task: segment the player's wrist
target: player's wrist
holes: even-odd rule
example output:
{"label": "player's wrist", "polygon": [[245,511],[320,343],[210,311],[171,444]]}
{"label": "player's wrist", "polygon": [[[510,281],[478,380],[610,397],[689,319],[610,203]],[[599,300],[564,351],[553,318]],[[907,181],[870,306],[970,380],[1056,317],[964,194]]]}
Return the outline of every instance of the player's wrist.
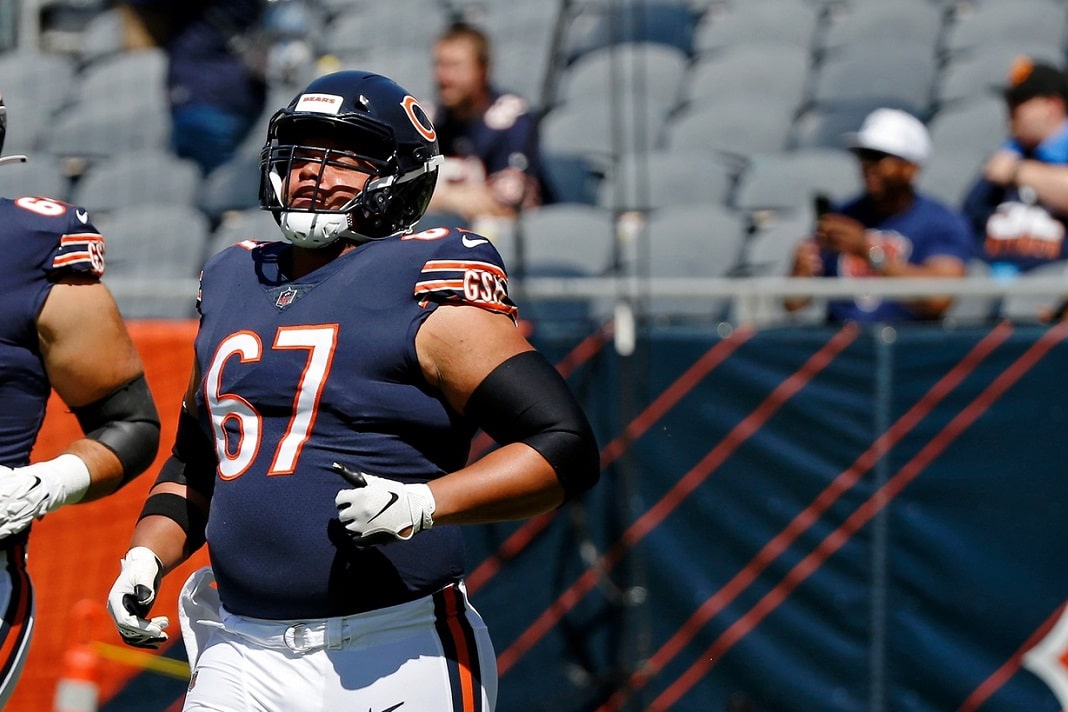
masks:
{"label": "player's wrist", "polygon": [[39,478],[48,495],[45,505],[45,512],[53,511],[64,505],[77,503],[85,497],[91,483],[91,477],[87,464],[75,454],[65,453],[53,459],[28,466],[22,469],[25,473]]}

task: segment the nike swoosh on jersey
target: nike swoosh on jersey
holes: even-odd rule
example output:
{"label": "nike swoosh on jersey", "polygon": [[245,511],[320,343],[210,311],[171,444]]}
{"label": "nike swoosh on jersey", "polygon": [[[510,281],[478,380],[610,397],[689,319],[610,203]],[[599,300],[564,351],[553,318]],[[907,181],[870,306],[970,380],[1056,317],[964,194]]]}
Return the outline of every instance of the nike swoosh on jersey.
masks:
{"label": "nike swoosh on jersey", "polygon": [[[384,712],[393,712],[398,709],[406,703],[402,701],[399,703],[381,711]],[[369,712],[374,712],[369,707]]]}
{"label": "nike swoosh on jersey", "polygon": [[[399,499],[399,495],[394,492],[390,492],[390,501],[375,515],[368,519],[368,523],[373,521],[380,516],[391,507]],[[388,710],[384,712],[389,712]]]}
{"label": "nike swoosh on jersey", "polygon": [[473,239],[463,235],[462,242],[465,246],[469,248],[473,248],[479,245],[488,243],[490,241],[487,239]]}
{"label": "nike swoosh on jersey", "polygon": [[75,214],[78,220],[83,223],[87,223],[88,219],[88,213],[84,210],[76,210]]}

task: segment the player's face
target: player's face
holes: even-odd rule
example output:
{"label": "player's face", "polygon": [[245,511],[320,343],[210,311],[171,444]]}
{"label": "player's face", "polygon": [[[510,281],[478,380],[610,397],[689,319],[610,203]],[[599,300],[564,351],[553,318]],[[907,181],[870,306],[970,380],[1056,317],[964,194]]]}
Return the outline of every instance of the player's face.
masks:
{"label": "player's face", "polygon": [[290,208],[335,210],[340,209],[352,200],[365,186],[373,169],[368,163],[348,154],[333,140],[314,140],[310,143],[317,148],[299,148],[294,155],[287,187],[287,201]]}
{"label": "player's face", "polygon": [[479,63],[474,45],[466,39],[455,39],[438,42],[434,50],[435,76],[438,89],[438,98],[441,105],[447,109],[464,108],[479,97],[485,82],[485,70]]}

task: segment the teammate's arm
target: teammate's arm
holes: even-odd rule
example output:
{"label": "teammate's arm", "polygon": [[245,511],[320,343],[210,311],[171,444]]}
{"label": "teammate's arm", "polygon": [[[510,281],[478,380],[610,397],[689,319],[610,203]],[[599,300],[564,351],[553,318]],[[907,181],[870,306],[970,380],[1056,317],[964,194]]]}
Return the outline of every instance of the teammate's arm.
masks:
{"label": "teammate's arm", "polygon": [[80,501],[89,501],[107,495],[148,468],[158,451],[160,425],[157,410],[143,378],[142,362],[130,338],[113,297],[105,285],[93,277],[72,275],[61,278],[51,289],[38,316],[37,327],[43,363],[54,390],[78,417],[87,437],[72,442],[65,451],[83,461],[89,473],[88,487]]}
{"label": "teammate's arm", "polygon": [[149,617],[163,575],[183,562],[204,543],[204,531],[214,474],[212,445],[197,425],[194,394],[200,379],[198,370],[194,367],[179,418],[178,431],[172,453],[162,468],[146,500],[132,536],[129,549],[120,563],[120,572],[109,593],[107,607],[123,640],[132,646],[154,648],[169,639],[164,630],[170,624],[165,616]]}

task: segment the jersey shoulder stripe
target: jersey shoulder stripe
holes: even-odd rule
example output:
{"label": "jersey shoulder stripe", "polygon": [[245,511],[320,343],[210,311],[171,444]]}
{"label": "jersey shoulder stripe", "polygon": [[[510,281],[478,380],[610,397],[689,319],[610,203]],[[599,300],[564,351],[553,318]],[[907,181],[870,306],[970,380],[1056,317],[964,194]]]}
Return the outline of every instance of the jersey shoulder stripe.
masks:
{"label": "jersey shoulder stripe", "polygon": [[60,237],[59,248],[54,254],[52,260],[52,270],[60,270],[91,274],[97,277],[101,277],[105,270],[105,247],[104,238],[98,233],[92,232],[67,233]]}

